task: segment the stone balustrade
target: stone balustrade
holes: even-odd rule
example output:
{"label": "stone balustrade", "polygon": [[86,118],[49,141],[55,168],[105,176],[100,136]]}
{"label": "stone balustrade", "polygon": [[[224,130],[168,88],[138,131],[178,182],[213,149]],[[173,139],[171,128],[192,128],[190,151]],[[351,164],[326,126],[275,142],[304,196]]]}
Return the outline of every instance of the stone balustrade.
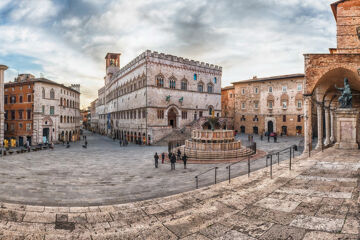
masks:
{"label": "stone balustrade", "polygon": [[210,143],[206,143],[198,142],[190,140],[186,140],[185,143],[186,148],[206,151],[220,151],[233,150],[240,149],[241,147],[241,143],[240,141],[228,142],[222,142],[216,143],[212,142]]}
{"label": "stone balustrade", "polygon": [[234,131],[232,130],[213,130],[215,131],[207,130],[196,130],[192,131],[192,138],[194,141],[219,142],[225,142],[234,141]]}

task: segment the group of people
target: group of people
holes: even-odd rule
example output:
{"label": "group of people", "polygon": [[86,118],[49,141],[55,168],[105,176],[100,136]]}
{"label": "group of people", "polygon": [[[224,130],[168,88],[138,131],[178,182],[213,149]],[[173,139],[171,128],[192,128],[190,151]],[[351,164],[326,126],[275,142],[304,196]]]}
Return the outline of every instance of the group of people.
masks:
{"label": "group of people", "polygon": [[126,140],[121,140],[120,138],[119,142],[120,146],[127,146],[129,144],[127,140],[125,139]]}
{"label": "group of people", "polygon": [[[182,160],[184,165],[184,169],[186,169],[187,160],[188,158],[186,154],[181,154],[180,148],[179,150],[178,148],[177,154],[170,152],[168,153],[168,157],[170,161],[171,165],[171,170],[175,170],[175,165],[177,160]],[[155,168],[158,168],[159,158],[160,158],[158,154],[157,155],[157,151],[154,156],[155,164]],[[162,164],[164,164],[165,160],[165,155],[164,151],[161,155]]]}
{"label": "group of people", "polygon": [[[270,143],[270,139],[272,136],[275,143],[277,142],[277,133],[275,132],[265,132],[265,136],[267,136],[268,143],[269,141]],[[263,136],[264,136],[263,132],[260,136],[261,141],[263,141]]]}

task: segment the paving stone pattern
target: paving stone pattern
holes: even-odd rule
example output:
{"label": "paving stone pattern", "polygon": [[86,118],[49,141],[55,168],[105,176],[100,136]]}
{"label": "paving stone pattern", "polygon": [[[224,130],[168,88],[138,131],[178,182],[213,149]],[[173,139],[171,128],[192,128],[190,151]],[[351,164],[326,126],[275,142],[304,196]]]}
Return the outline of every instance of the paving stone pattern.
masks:
{"label": "paving stone pattern", "polygon": [[359,225],[360,151],[342,151],[330,148],[307,159],[298,157],[294,162],[292,170],[288,170],[288,161],[273,165],[273,178],[270,179],[268,167],[257,171],[248,176],[237,177],[230,183],[224,182],[196,190],[166,197],[124,204],[83,207],[55,207],[0,203],[0,239],[163,239],[294,239],[327,239],[359,239]]}
{"label": "paving stone pattern", "polygon": [[[167,147],[150,147],[131,145],[124,147],[120,147],[118,142],[103,136],[87,133],[88,149],[81,148],[83,143],[72,143],[68,150],[62,145],[57,145],[54,151],[50,150],[29,153],[17,154],[0,158],[0,201],[36,205],[61,206],[74,206],[114,204],[143,200],[175,194],[195,189],[195,175],[215,166],[219,166],[218,175],[218,181],[227,180],[226,164],[189,164],[187,170],[183,169],[182,163],[177,164],[176,171],[170,171],[170,164],[159,164],[159,168],[155,170],[153,156],[155,152],[167,151]],[[268,151],[285,147],[300,141],[300,138],[279,138],[279,143],[270,143],[259,141],[259,148]],[[199,186],[206,186],[214,183],[214,172],[212,171],[199,177]],[[232,176],[237,176],[241,174],[246,174],[247,166],[245,162],[232,167]],[[253,170],[260,168],[265,166],[265,158],[251,163]],[[284,159],[288,158],[287,154]]]}

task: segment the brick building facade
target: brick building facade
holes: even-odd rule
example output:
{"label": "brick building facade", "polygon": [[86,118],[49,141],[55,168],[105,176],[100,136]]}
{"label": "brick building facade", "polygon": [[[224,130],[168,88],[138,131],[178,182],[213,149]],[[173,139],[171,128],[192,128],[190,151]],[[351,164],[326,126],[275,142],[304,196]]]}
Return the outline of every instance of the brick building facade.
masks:
{"label": "brick building facade", "polygon": [[148,50],[120,69],[120,54],[110,53],[106,55],[106,68],[105,87],[99,90],[97,110],[99,117],[99,131],[110,136],[131,141],[139,141],[153,143],[170,134],[175,130],[180,130],[202,116],[210,116],[214,110],[215,115],[220,116],[221,110],[221,86],[222,68],[217,66],[155,52]]}
{"label": "brick building facade", "polygon": [[[229,106],[223,106],[223,116],[233,114],[227,110],[234,106],[234,128],[238,133],[255,134],[263,134],[266,132],[274,132],[285,135],[293,136],[303,134],[303,98],[304,74],[294,74],[292,75],[287,75],[264,78],[260,78],[254,77],[253,79],[241,81],[233,83],[234,90],[231,88],[224,88],[223,93],[224,99],[223,103],[227,102]],[[229,100],[231,95],[233,90],[235,95],[234,100]]]}
{"label": "brick building facade", "polygon": [[27,140],[33,145],[45,142],[56,142],[60,140],[71,141],[79,140],[80,128],[80,85],[76,84],[68,87],[44,78],[36,78],[30,74],[21,74],[16,78],[14,82],[9,82],[5,84],[5,92],[4,96],[5,106],[5,137],[8,139],[16,139],[19,146],[22,146]]}

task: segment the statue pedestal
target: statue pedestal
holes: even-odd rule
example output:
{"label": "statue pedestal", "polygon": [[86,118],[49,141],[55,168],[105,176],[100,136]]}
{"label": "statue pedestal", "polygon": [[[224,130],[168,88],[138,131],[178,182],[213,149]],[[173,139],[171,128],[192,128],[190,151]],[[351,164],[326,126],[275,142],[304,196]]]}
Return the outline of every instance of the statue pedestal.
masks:
{"label": "statue pedestal", "polygon": [[336,119],[336,139],[335,148],[344,149],[358,149],[359,147],[359,140],[357,134],[357,130],[359,126],[359,121],[358,123],[359,115],[359,110],[357,109],[352,108],[348,109],[338,109],[335,111]]}

